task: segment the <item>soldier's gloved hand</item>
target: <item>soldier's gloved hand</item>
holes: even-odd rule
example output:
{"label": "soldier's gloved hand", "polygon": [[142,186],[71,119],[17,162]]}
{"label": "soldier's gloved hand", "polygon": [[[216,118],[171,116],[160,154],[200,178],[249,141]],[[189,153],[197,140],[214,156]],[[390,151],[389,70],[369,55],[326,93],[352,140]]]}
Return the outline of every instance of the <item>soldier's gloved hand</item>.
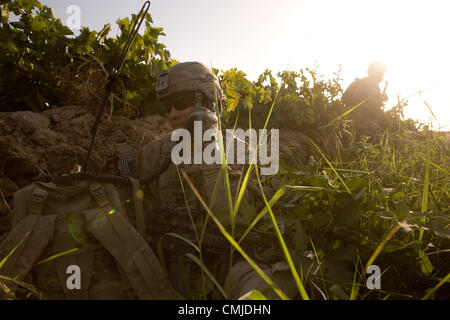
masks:
{"label": "soldier's gloved hand", "polygon": [[217,128],[218,123],[218,119],[215,113],[211,112],[211,111],[204,107],[197,107],[186,120],[185,123],[185,127],[191,134],[192,136],[194,133],[194,129],[195,121],[200,121],[202,125],[202,132],[208,129],[215,128]]}

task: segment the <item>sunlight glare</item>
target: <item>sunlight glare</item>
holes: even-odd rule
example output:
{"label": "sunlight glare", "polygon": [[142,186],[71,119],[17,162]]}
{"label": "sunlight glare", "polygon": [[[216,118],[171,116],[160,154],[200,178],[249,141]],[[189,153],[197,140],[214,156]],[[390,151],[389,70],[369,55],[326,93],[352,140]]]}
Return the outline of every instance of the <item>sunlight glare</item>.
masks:
{"label": "sunlight glare", "polygon": [[[429,112],[422,100],[431,103],[433,109],[439,116],[440,125],[448,124],[450,117],[445,111],[449,106],[450,100],[444,89],[450,86],[448,78],[450,71],[448,32],[450,23],[446,17],[450,8],[450,3],[442,1],[390,1],[386,0],[374,1],[341,1],[323,0],[301,2],[287,19],[284,26],[280,43],[284,43],[286,47],[284,61],[291,61],[291,69],[297,70],[302,67],[310,66],[316,61],[321,73],[329,76],[338,69],[338,64],[343,66],[344,89],[356,77],[365,77],[368,65],[371,61],[381,60],[388,66],[385,78],[389,83],[387,93],[389,97],[386,110],[396,104],[398,93],[402,99],[412,95],[409,99],[409,105],[405,110],[405,116],[428,123]],[[422,95],[414,94],[422,90]],[[314,16],[311,12],[318,12]],[[279,53],[276,59],[280,59]]]}

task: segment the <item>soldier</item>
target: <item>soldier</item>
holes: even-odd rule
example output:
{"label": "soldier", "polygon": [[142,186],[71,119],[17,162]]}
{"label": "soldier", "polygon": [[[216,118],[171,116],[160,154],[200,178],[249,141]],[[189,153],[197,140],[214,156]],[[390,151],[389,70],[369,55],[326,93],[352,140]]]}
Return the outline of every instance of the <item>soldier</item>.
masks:
{"label": "soldier", "polygon": [[[149,222],[147,231],[152,246],[156,251],[159,240],[164,250],[164,263],[168,270],[170,280],[174,289],[184,297],[192,297],[200,291],[201,277],[200,270],[187,258],[186,254],[197,254],[196,250],[182,241],[163,235],[171,232],[181,235],[196,244],[202,231],[205,216],[203,208],[184,179],[182,179],[180,169],[186,172],[206,202],[210,202],[221,165],[174,165],[171,160],[171,151],[177,142],[171,141],[171,134],[167,134],[145,146],[135,153],[122,157],[119,166],[127,174],[149,181],[143,184],[144,204]],[[201,121],[203,129],[217,127],[218,120],[215,113],[215,106],[225,99],[218,80],[206,66],[197,62],[187,62],[175,65],[159,75],[156,89],[158,100],[164,105],[167,112],[167,119],[173,130],[185,128],[193,132],[193,121]],[[223,267],[219,262],[223,260],[225,248],[220,248],[216,242],[214,250],[204,250],[204,261],[209,260],[208,268],[212,269],[215,275],[222,273],[217,270]],[[222,213],[226,217],[227,206],[224,185],[220,184],[213,207],[216,214]],[[210,221],[207,227],[209,235],[214,227]],[[180,269],[180,259],[184,259],[184,267]],[[217,236],[216,240],[223,240],[222,245],[227,242]],[[185,286],[187,277],[191,281]],[[232,178],[232,183],[238,181]],[[226,218],[222,221],[227,224]],[[205,242],[211,239],[206,237]],[[211,247],[207,242],[205,246]]]}
{"label": "soldier", "polygon": [[[180,169],[184,170],[214,214],[230,232],[231,228],[226,189],[224,178],[220,178],[221,164],[186,164],[174,165],[171,160],[171,151],[176,142],[170,140],[171,134],[167,135],[143,147],[131,156],[124,157],[128,162],[121,160],[126,169],[125,173],[134,175],[149,182],[143,184],[144,204],[149,222],[147,232],[156,251],[158,241],[162,246],[166,266],[171,284],[176,291],[187,298],[198,297],[202,284],[201,272],[197,265],[189,263],[188,254],[198,255],[195,249],[179,239],[163,235],[171,232],[181,235],[194,243],[198,240],[205,225],[206,212],[180,173]],[[197,62],[185,62],[171,67],[159,76],[156,87],[157,97],[167,110],[167,119],[173,129],[187,128],[192,133],[194,121],[201,121],[203,130],[217,127],[216,106],[220,107],[225,97],[218,80],[207,66]],[[206,226],[206,235],[201,249],[203,262],[222,286],[229,271],[229,244],[210,220]],[[241,261],[233,268],[228,283],[232,286],[229,298],[237,298],[247,290],[267,286],[245,261]],[[249,204],[255,208],[262,206],[262,201],[257,201],[259,193],[251,182],[247,188],[241,209]],[[235,235],[244,230],[255,216],[248,213],[253,210],[240,210],[236,217]],[[228,173],[232,199],[239,185],[240,172],[229,168]],[[250,232],[243,244],[250,251],[253,244],[258,243],[258,249],[264,249],[255,235]],[[207,292],[214,286],[207,280],[203,292]],[[241,275],[250,281],[241,289]],[[240,255],[235,253],[233,262]],[[183,267],[179,266],[183,258]]]}
{"label": "soldier", "polygon": [[352,108],[360,104],[351,114],[356,132],[358,136],[362,134],[371,135],[375,135],[381,133],[383,125],[384,115],[382,107],[388,98],[385,92],[389,82],[385,82],[385,86],[383,92],[380,91],[379,84],[383,79],[387,67],[382,63],[377,61],[371,63],[367,71],[368,77],[360,79],[356,78],[352,84],[347,88],[342,97],[342,101],[348,108]]}

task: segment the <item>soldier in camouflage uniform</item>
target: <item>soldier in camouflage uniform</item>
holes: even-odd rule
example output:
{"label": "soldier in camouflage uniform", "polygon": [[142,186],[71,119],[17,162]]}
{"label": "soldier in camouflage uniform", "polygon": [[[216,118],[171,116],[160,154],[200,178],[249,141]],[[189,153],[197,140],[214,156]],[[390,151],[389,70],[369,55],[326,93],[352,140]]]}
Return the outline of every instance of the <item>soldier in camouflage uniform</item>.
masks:
{"label": "soldier in camouflage uniform", "polygon": [[387,85],[386,81],[383,92],[380,91],[379,85],[383,78],[386,71],[386,67],[382,62],[371,62],[367,71],[368,77],[357,79],[347,88],[342,97],[342,101],[349,109],[361,103],[351,114],[357,135],[365,134],[368,135],[375,135],[381,133],[384,122],[384,113],[382,107],[388,98],[385,92]]}
{"label": "soldier in camouflage uniform", "polygon": [[[214,201],[212,202],[213,193],[221,168],[221,164],[183,164],[176,166],[170,160],[172,147],[178,142],[171,141],[169,133],[161,138],[146,145],[133,154],[133,164],[126,167],[135,167],[132,174],[140,177],[158,177],[143,186],[144,203],[148,216],[148,233],[156,251],[158,239],[162,243],[165,255],[165,262],[172,285],[177,292],[188,298],[198,295],[201,284],[201,273],[197,265],[188,263],[189,259],[185,257],[184,267],[180,267],[180,259],[188,253],[199,255],[193,248],[180,241],[167,236],[163,237],[164,233],[171,232],[180,234],[197,244],[194,228],[199,236],[205,221],[206,214],[197,198],[181,174],[180,169],[185,171],[207,204],[212,203],[211,210],[226,228],[230,230],[230,222],[224,179],[220,179]],[[173,129],[186,128],[192,131],[193,121],[201,121],[203,130],[217,126],[216,106],[221,104],[225,98],[218,80],[207,66],[197,62],[179,63],[165,71],[159,76],[156,90],[159,101],[163,103],[167,111],[167,118]],[[217,245],[217,241],[211,244],[207,235],[202,247],[203,263],[223,286],[229,270],[229,244],[210,219],[205,232],[222,240],[221,245]],[[267,285],[261,277],[255,273],[246,261],[236,263],[227,282],[230,293],[229,298],[238,298],[248,290],[265,288]],[[254,185],[250,184],[246,191],[243,207],[249,204],[255,208],[262,206],[258,193]],[[255,216],[249,216],[249,210],[241,210],[237,215],[236,230],[243,230]],[[239,183],[240,171],[228,169],[232,197],[234,197]],[[206,291],[212,288],[212,283],[207,280]],[[189,279],[190,288],[184,283]],[[235,252],[234,257],[239,258],[239,254]],[[251,233],[247,238],[253,237]],[[265,271],[270,273],[267,267]]]}
{"label": "soldier in camouflage uniform", "polygon": [[[123,164],[129,169],[127,173],[141,178],[153,176],[150,182],[142,186],[147,217],[149,222],[147,232],[150,236],[153,248],[157,249],[157,242],[161,239],[166,265],[172,285],[177,292],[187,297],[198,294],[201,281],[199,268],[185,257],[184,268],[180,268],[180,258],[187,254],[197,254],[193,248],[180,241],[164,235],[169,232],[177,233],[196,243],[201,233],[206,214],[200,203],[185,180],[181,178],[180,168],[185,171],[206,202],[210,203],[217,178],[221,168],[221,164],[183,164],[176,166],[171,162],[171,150],[178,143],[171,140],[171,134],[167,134],[145,146],[132,155],[132,164]],[[198,62],[179,63],[165,71],[159,76],[156,90],[159,101],[166,107],[167,119],[173,129],[187,128],[192,133],[194,121],[201,121],[203,130],[216,127],[218,121],[215,111],[215,105],[222,103],[224,96],[218,81],[209,68]],[[229,252],[227,246],[221,248],[215,243],[211,249],[206,236],[203,251],[203,261],[215,275],[226,275],[224,255]],[[220,182],[212,209],[225,225],[229,225],[228,210],[224,183]],[[229,170],[232,193],[236,191],[241,172]],[[208,234],[215,234],[222,244],[226,241],[210,220],[206,226]],[[190,289],[184,285],[186,277],[190,278]],[[208,290],[212,283],[207,282]],[[224,283],[224,278],[218,280]],[[247,200],[252,197],[247,195]]]}

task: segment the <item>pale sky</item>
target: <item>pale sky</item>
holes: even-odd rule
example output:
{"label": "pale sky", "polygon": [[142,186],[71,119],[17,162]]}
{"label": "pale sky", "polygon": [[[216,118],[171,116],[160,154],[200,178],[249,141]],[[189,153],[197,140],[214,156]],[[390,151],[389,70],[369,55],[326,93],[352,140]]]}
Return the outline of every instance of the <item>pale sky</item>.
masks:
{"label": "pale sky", "polygon": [[[152,0],[150,10],[155,26],[164,28],[167,37],[160,38],[177,61],[199,61],[223,70],[234,68],[244,71],[250,80],[255,80],[267,67],[274,73],[286,69],[297,71],[301,68],[317,65],[320,73],[329,78],[342,66],[342,76],[345,88],[355,77],[364,77],[369,63],[374,60],[380,60],[386,63],[388,70],[384,78],[389,82],[387,108],[395,104],[397,94],[404,98],[421,90],[428,90],[409,99],[410,103],[404,115],[427,123],[431,114],[423,102],[428,101],[439,121],[433,121],[434,126],[450,131],[450,97],[448,93],[450,68],[449,14],[450,2],[445,0],[410,1],[398,0],[279,0],[275,1],[261,0]],[[45,4],[55,9],[56,15],[66,22],[69,15],[65,12],[70,5],[78,5],[81,10],[81,24],[98,31],[107,23],[112,23],[114,33],[119,28],[113,24],[116,20],[138,12],[145,1],[139,0],[40,0]]]}

